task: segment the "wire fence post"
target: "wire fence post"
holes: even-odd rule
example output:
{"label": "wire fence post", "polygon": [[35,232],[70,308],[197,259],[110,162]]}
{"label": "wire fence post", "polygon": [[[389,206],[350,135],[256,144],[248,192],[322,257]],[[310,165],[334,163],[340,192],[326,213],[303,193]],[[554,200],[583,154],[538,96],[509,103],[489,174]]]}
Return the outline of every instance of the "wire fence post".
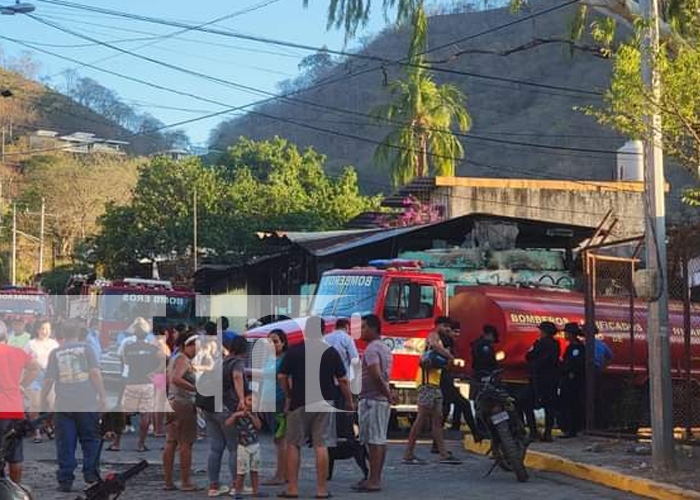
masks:
{"label": "wire fence post", "polygon": [[595,368],[595,306],[594,302],[595,288],[595,276],[596,270],[595,259],[595,255],[588,250],[584,252],[584,275],[585,301],[584,305],[585,311],[585,321],[584,330],[586,342],[586,431],[590,433],[595,430],[595,401],[596,397]]}
{"label": "wire fence post", "polygon": [[684,367],[685,405],[684,417],[685,439],[692,439],[693,414],[692,395],[693,397],[691,337],[692,333],[691,316],[691,298],[690,279],[691,279],[689,266],[690,264],[689,247],[686,245],[681,253],[680,259],[681,263],[683,306],[684,353]]}

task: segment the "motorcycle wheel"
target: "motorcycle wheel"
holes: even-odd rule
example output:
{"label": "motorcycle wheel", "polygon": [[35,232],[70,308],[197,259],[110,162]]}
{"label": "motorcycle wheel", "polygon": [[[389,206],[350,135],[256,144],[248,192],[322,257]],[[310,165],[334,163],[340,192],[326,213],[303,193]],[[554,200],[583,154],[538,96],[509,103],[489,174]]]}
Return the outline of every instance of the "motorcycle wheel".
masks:
{"label": "motorcycle wheel", "polygon": [[505,421],[496,425],[496,430],[500,438],[501,458],[499,465],[501,461],[505,461],[511,470],[515,473],[516,477],[519,482],[528,482],[529,476],[524,464],[525,447],[521,441],[515,439],[511,433],[509,422]]}

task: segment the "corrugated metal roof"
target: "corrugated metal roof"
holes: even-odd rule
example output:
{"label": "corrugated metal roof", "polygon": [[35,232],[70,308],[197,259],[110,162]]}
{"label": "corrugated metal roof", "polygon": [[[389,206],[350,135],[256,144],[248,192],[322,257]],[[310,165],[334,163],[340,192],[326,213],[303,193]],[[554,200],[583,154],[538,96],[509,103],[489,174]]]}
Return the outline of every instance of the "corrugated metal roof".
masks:
{"label": "corrugated metal roof", "polygon": [[372,229],[361,229],[341,230],[329,231],[307,232],[285,231],[277,231],[275,234],[279,236],[285,237],[294,243],[312,242],[319,240],[324,240],[336,238],[352,237],[357,235],[366,233],[368,231],[377,231],[382,229],[376,228]]}
{"label": "corrugated metal roof", "polygon": [[290,242],[303,248],[316,257],[322,257],[344,252],[362,246],[369,245],[407,234],[438,226],[479,220],[487,220],[520,223],[523,227],[528,226],[532,232],[532,228],[539,228],[538,232],[545,233],[546,229],[554,227],[571,230],[573,239],[579,241],[592,235],[594,228],[589,227],[499,216],[488,214],[471,214],[463,216],[422,225],[386,229],[386,228],[359,230],[322,232],[295,232],[277,233]]}

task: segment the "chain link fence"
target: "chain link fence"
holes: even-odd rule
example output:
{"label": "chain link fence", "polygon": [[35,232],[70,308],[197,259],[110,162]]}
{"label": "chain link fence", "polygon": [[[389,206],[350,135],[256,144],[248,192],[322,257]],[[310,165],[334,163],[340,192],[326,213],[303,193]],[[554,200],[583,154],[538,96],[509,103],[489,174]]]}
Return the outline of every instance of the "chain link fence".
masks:
{"label": "chain link fence", "polygon": [[[591,247],[583,251],[586,322],[594,327],[586,328],[587,342],[590,347],[586,400],[588,431],[621,434],[648,434],[650,430],[650,407],[648,377],[647,300],[638,296],[635,286],[635,275],[644,265],[644,243],[641,238]],[[669,333],[671,353],[671,376],[673,391],[674,424],[677,439],[700,442],[700,227],[694,228],[677,228],[669,231],[669,237],[666,281],[669,298]],[[606,346],[612,355],[608,360]]]}

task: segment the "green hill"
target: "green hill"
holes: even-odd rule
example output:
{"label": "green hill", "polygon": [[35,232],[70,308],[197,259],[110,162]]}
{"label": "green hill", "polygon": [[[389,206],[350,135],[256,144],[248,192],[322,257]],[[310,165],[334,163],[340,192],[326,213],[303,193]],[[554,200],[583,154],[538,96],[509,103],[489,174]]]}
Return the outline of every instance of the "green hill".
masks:
{"label": "green hill", "polygon": [[[467,97],[467,107],[475,124],[469,133],[486,139],[464,139],[466,160],[459,165],[457,174],[464,176],[528,178],[563,178],[609,180],[614,178],[616,159],[615,154],[566,151],[558,147],[616,151],[627,139],[573,108],[600,103],[600,96],[562,90],[557,87],[602,91],[608,87],[611,71],[611,61],[586,52],[577,52],[572,59],[568,45],[560,43],[536,44],[534,40],[566,39],[576,6],[572,5],[430,54],[430,60],[447,60],[435,66],[473,75],[435,72],[436,82],[458,85]],[[389,173],[375,166],[372,157],[376,146],[370,142],[322,132],[252,114],[220,124],[211,137],[211,147],[221,149],[242,135],[258,139],[281,135],[301,145],[311,145],[329,157],[329,164],[336,168],[346,164],[356,165],[363,188],[371,192],[389,190]],[[362,72],[366,68],[378,67],[376,62],[351,58],[324,71],[315,81],[336,80],[340,81],[299,95],[299,99],[364,114],[389,99],[384,81],[403,77],[401,67],[392,66],[372,71]],[[373,140],[382,140],[387,130],[362,116],[279,100],[256,109],[264,114]],[[432,16],[429,21],[429,45],[437,47],[499,26],[531,13],[511,14],[506,8],[485,11]],[[365,46],[361,53],[398,61],[406,55],[409,33],[407,29],[385,31]],[[667,173],[674,193],[694,180],[683,171],[669,162]],[[559,0],[534,0],[530,11],[535,12],[557,4]],[[531,48],[506,55],[495,54],[533,43]],[[553,148],[537,148],[512,142],[545,144]],[[669,199],[672,210],[679,210],[677,196]],[[514,80],[540,84],[546,87],[515,83]],[[459,57],[450,57],[456,52],[464,52]]]}
{"label": "green hill", "polygon": [[35,81],[26,78],[17,72],[0,68],[0,90],[9,90],[13,95],[0,99],[0,125],[4,124],[7,131],[12,123],[13,136],[16,140],[37,129],[55,130],[62,134],[70,134],[76,132],[87,132],[101,138],[129,141],[130,145],[126,148],[127,152],[134,155],[143,155],[170,147],[169,139],[161,134],[143,135],[136,135],[126,128],[74,100]]}

